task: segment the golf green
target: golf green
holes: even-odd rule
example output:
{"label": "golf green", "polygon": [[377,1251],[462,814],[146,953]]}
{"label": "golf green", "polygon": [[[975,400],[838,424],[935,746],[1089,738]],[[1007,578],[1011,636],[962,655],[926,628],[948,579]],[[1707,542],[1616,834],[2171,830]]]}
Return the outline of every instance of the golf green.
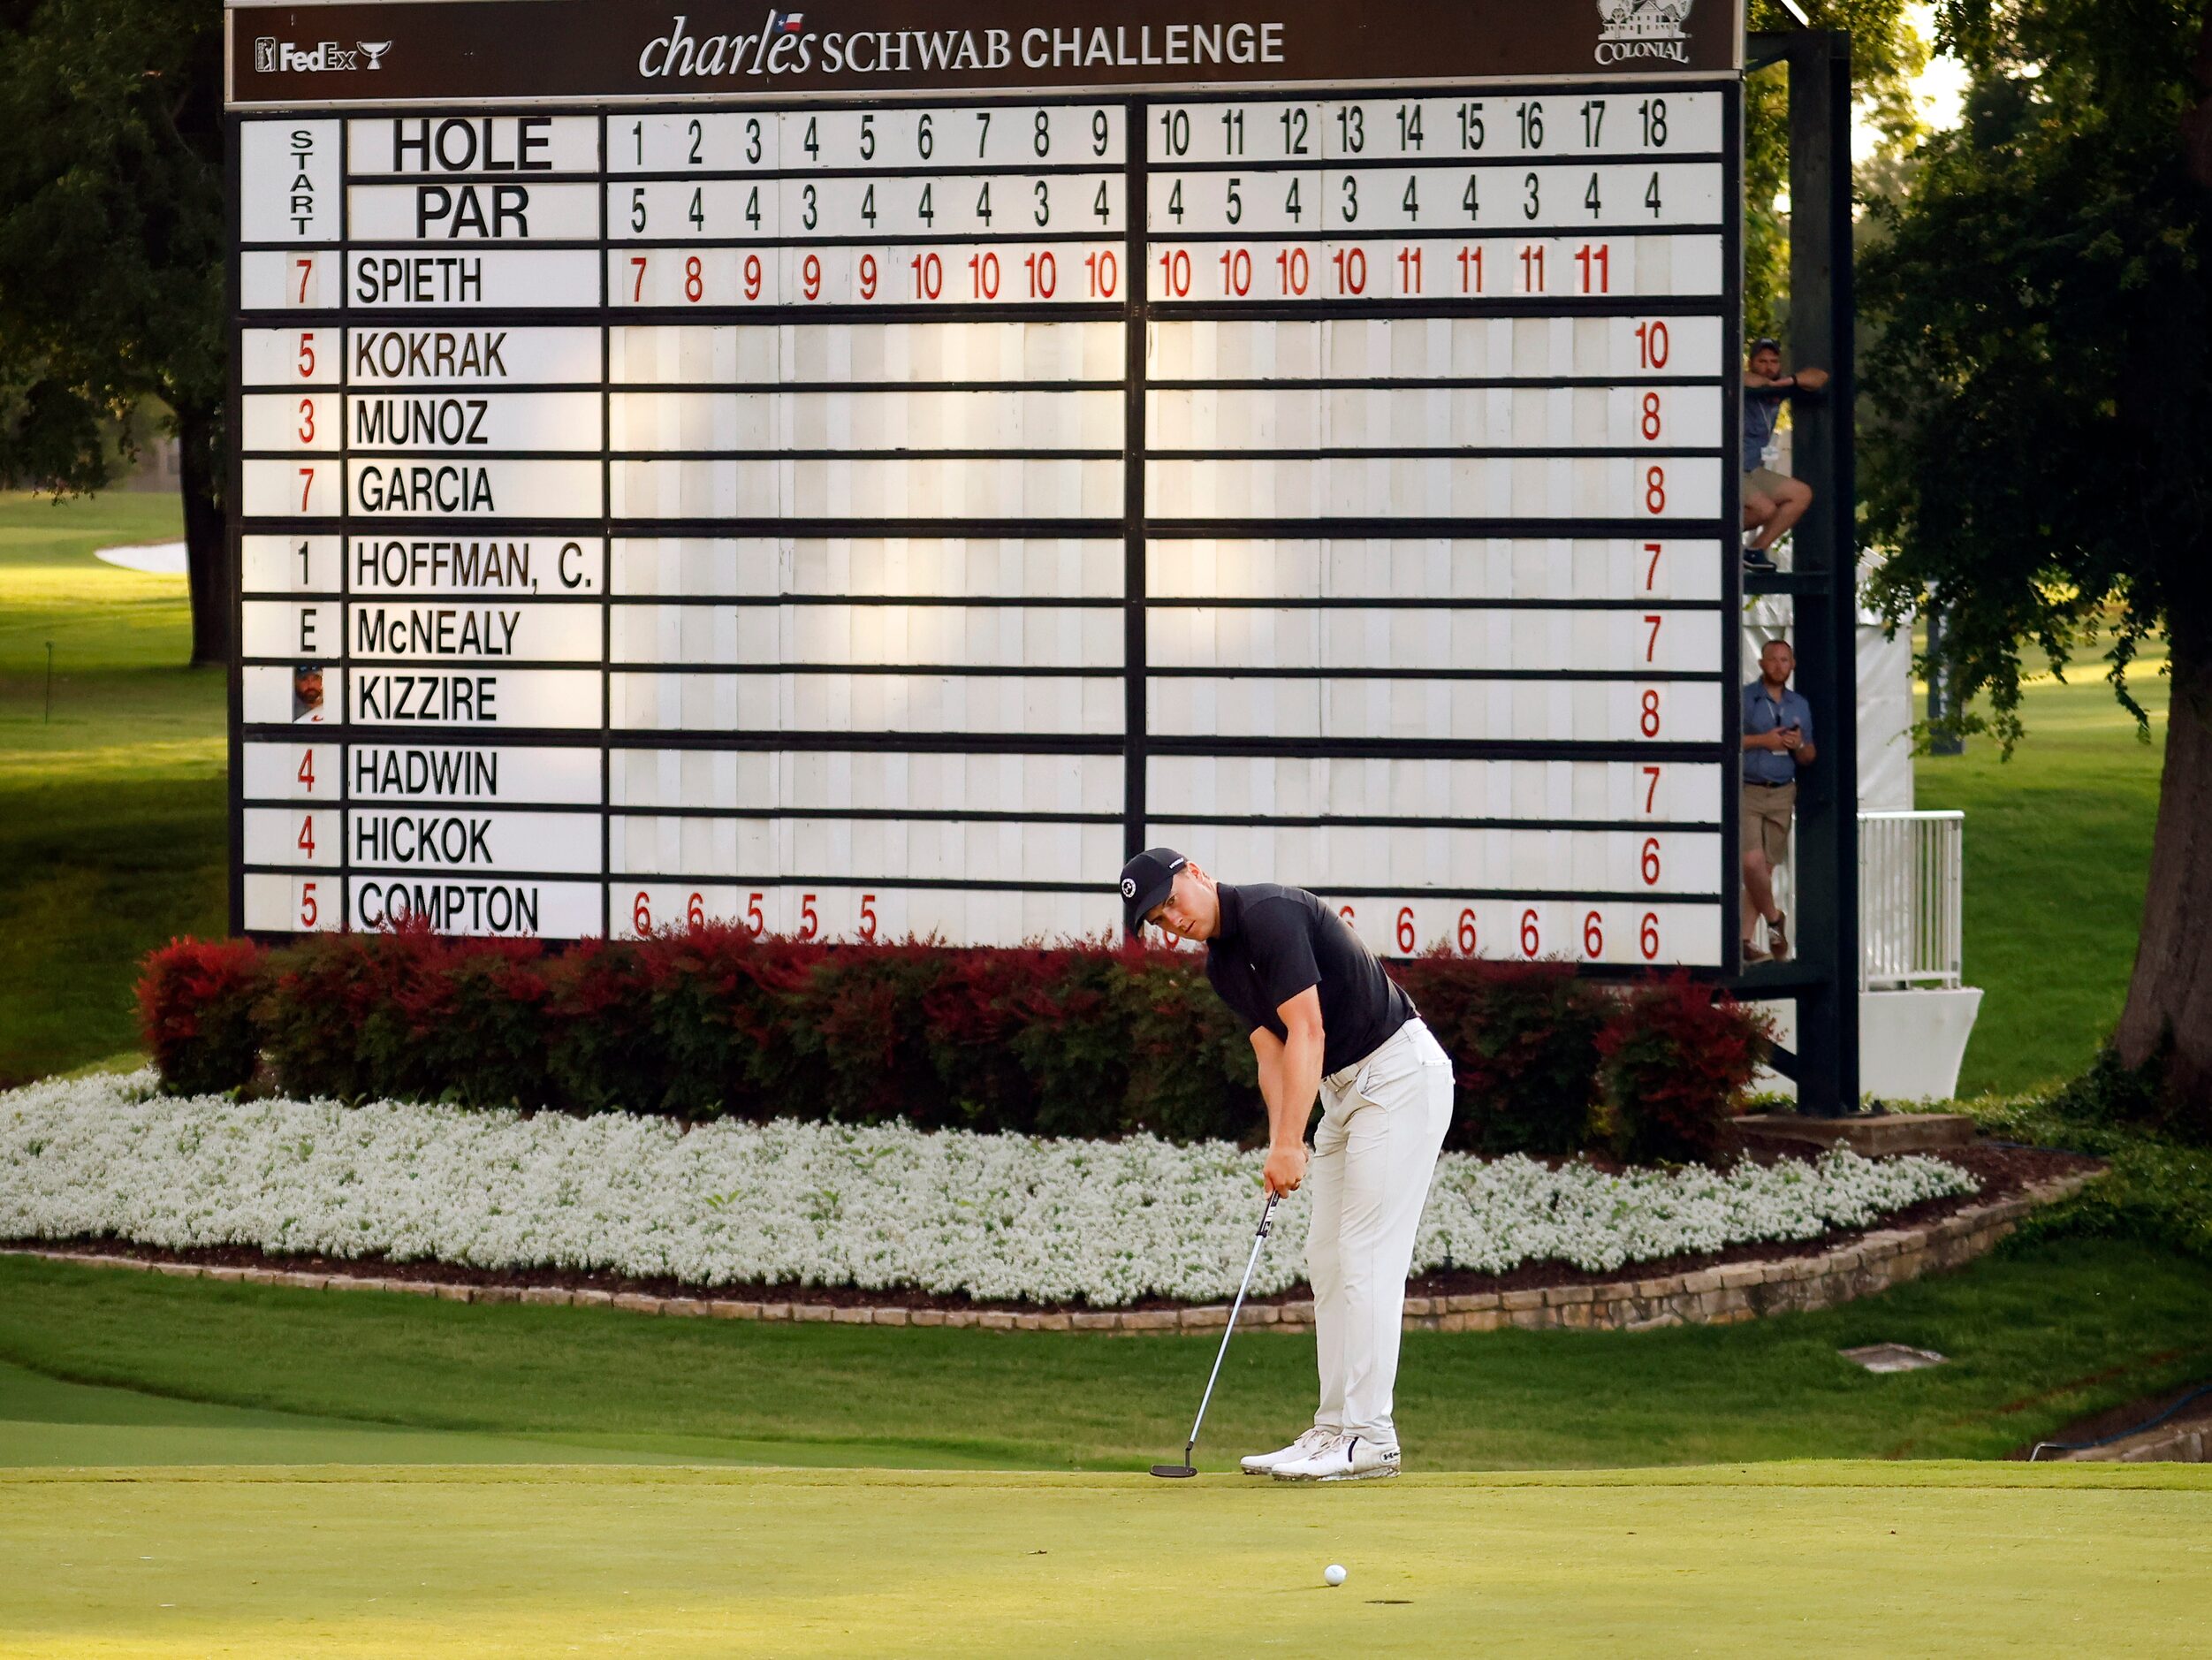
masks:
{"label": "golf green", "polygon": [[[1300,1489],[1222,1475],[1169,1484],[1138,1475],[534,1468],[16,1472],[0,1475],[0,1651],[67,1655],[776,1655],[1150,1656],[1236,1651],[1559,1655],[2201,1654],[2212,1576],[2212,1469],[1829,1464],[1613,1473],[1410,1477],[1395,1483]],[[1341,1589],[1322,1584],[1329,1562],[1350,1570]]]}

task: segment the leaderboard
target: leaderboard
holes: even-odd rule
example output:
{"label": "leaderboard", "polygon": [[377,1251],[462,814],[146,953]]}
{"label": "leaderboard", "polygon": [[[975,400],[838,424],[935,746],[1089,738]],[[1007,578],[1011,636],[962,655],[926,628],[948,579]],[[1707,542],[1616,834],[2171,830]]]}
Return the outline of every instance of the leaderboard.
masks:
{"label": "leaderboard", "polygon": [[1733,19],[1678,5],[1412,6],[1349,33],[1344,13],[958,19],[681,17],[622,0],[232,8],[236,572],[242,661],[232,700],[237,925],[267,935],[424,921],[443,933],[576,939],[720,921],[805,938],[1014,944],[1117,928],[1112,877],[1133,847],[1169,842],[1221,876],[1313,887],[1379,951],[1724,968],[1734,936],[1738,54]]}

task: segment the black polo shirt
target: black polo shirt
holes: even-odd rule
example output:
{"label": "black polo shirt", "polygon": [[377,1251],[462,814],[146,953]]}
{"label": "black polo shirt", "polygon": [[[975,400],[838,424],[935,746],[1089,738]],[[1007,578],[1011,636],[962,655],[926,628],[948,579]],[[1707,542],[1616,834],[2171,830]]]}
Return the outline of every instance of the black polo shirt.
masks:
{"label": "black polo shirt", "polygon": [[1413,1002],[1338,916],[1306,890],[1269,883],[1233,885],[1220,883],[1220,929],[1209,944],[1205,972],[1216,991],[1251,1032],[1264,1028],[1280,1039],[1288,1038],[1278,1008],[1309,987],[1317,987],[1325,1032],[1324,1074],[1334,1073],[1365,1057],[1417,1014]]}

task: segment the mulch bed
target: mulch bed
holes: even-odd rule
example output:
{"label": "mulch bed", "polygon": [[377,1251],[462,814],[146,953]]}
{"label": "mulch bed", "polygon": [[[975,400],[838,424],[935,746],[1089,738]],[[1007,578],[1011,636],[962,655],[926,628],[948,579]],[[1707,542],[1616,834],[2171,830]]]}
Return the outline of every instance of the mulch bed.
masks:
{"label": "mulch bed", "polygon": [[[396,1262],[372,1256],[338,1259],[303,1254],[270,1254],[243,1245],[166,1249],[89,1237],[72,1239],[20,1239],[0,1242],[20,1248],[76,1251],[142,1260],[431,1283],[597,1290],[665,1297],[711,1296],[735,1300],[854,1306],[1075,1313],[1090,1306],[1082,1302],[1035,1303],[936,1294],[910,1288],[862,1288],[746,1283],[703,1287],[665,1276],[635,1278],[604,1273],[541,1267],[487,1269],[429,1260]],[[1526,1263],[1501,1275],[1455,1270],[1422,1275],[1408,1282],[1409,1295],[1434,1296],[1607,1283],[1666,1276],[1729,1264],[1821,1255],[1849,1245],[1874,1230],[1859,1230],[1800,1241],[1747,1242],[1714,1253],[1676,1256],[1593,1273],[1558,1260]],[[1926,1225],[1968,1207],[2012,1196],[2033,1184],[2102,1166],[2100,1161],[2074,1154],[1979,1143],[1934,1154],[1975,1174],[1983,1185],[1980,1193],[1924,1201],[1880,1219],[1878,1230]],[[1311,1297],[1304,1282],[1252,1303],[1287,1303]],[[1148,1298],[1125,1306],[1143,1310],[1182,1307],[1174,1298]],[[1760,1154],[1760,1163],[1776,1162],[1793,1154]]]}

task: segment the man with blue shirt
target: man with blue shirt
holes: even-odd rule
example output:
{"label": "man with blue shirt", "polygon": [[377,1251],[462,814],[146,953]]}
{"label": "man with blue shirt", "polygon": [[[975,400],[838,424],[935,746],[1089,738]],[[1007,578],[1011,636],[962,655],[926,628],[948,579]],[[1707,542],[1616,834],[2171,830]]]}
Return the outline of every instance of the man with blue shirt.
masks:
{"label": "man with blue shirt", "polygon": [[[1739,832],[1743,874],[1741,923],[1745,962],[1786,959],[1790,950],[1784,914],[1775,902],[1772,879],[1775,868],[1786,862],[1798,770],[1816,759],[1810,704],[1787,684],[1794,669],[1794,652],[1786,640],[1774,640],[1764,645],[1760,655],[1760,678],[1743,688],[1742,729],[1743,775]],[[1768,948],[1761,952],[1753,946],[1754,929],[1761,918],[1767,925]]]}
{"label": "man with blue shirt", "polygon": [[1783,376],[1779,344],[1764,337],[1751,343],[1744,380],[1743,406],[1742,502],[1745,528],[1753,533],[1743,556],[1746,569],[1768,572],[1776,568],[1767,551],[1794,526],[1812,503],[1813,492],[1805,483],[1766,465],[1767,453],[1773,449],[1783,404],[1792,394],[1818,392],[1828,382],[1825,371],[1807,366]]}

